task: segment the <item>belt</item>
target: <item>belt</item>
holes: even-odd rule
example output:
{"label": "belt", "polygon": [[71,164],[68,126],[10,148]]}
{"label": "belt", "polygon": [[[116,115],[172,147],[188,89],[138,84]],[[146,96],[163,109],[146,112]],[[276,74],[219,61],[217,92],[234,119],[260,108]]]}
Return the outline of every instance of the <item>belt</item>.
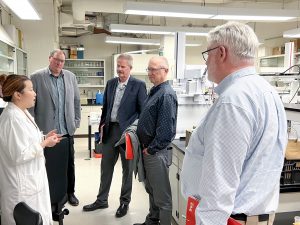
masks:
{"label": "belt", "polygon": [[245,222],[247,221],[247,217],[256,217],[258,218],[258,222],[261,222],[268,221],[270,216],[268,215],[270,214],[264,214],[253,216],[247,216],[247,215],[243,213],[241,214],[236,214],[229,216],[232,218],[236,220],[245,221]]}

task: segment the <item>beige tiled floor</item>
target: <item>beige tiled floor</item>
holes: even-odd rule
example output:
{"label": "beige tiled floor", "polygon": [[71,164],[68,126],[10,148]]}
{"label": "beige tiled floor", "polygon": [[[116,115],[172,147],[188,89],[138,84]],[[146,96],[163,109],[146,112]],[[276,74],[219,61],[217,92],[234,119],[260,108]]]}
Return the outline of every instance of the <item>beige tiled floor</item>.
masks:
{"label": "beige tiled floor", "polygon": [[119,205],[119,198],[121,185],[122,171],[120,160],[117,163],[115,167],[114,175],[111,187],[109,199],[109,208],[105,209],[101,209],[91,212],[83,212],[82,209],[83,205],[91,203],[95,201],[99,186],[100,178],[100,165],[101,159],[93,158],[89,160],[89,154],[87,149],[88,143],[86,138],[75,138],[75,153],[76,181],[76,195],[79,199],[80,203],[76,208],[66,203],[66,208],[68,208],[71,213],[64,218],[64,225],[131,225],[137,222],[143,222],[148,211],[149,204],[148,203],[148,196],[144,188],[143,184],[134,179],[133,184],[132,200],[127,215],[121,218],[116,218],[115,213]]}

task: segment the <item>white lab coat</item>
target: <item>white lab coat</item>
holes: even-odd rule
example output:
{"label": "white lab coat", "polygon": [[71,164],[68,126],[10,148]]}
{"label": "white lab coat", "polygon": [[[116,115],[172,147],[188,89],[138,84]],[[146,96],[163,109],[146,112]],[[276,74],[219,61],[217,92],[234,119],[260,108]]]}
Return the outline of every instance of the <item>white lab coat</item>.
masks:
{"label": "white lab coat", "polygon": [[15,225],[13,214],[13,209],[18,202],[24,201],[31,207],[42,215],[43,223],[45,225],[53,224],[52,218],[49,188],[45,165],[45,160],[42,147],[40,146],[42,136],[40,130],[34,122],[34,120],[27,111],[25,113],[13,103],[9,103],[0,116],[0,178],[1,213],[1,221],[3,225]]}
{"label": "white lab coat", "polygon": [[7,102],[5,102],[0,96],[0,108],[5,108],[7,106]]}

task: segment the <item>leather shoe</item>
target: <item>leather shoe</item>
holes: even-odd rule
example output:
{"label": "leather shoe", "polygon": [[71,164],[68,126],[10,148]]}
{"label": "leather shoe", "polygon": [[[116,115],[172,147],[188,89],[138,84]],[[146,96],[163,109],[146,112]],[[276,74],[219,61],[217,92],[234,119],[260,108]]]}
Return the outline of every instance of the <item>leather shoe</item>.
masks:
{"label": "leather shoe", "polygon": [[108,208],[108,204],[98,203],[100,202],[95,201],[94,203],[87,205],[83,206],[83,211],[95,211],[93,210]]}
{"label": "leather shoe", "polygon": [[72,194],[68,194],[68,202],[73,206],[78,206],[79,205],[79,201],[74,194],[73,192]]}
{"label": "leather shoe", "polygon": [[128,210],[128,205],[122,204],[120,204],[120,205],[116,212],[115,216],[119,218],[122,217],[126,215]]}
{"label": "leather shoe", "polygon": [[[144,223],[136,223],[132,225],[146,225],[145,221]],[[154,223],[153,225],[160,225],[159,221],[158,223]]]}

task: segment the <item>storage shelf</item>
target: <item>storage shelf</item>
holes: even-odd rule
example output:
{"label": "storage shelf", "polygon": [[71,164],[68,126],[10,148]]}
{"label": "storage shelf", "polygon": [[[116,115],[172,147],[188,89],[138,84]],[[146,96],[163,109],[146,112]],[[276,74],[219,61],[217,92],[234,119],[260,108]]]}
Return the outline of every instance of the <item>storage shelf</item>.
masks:
{"label": "storage shelf", "polygon": [[66,61],[105,61],[102,59],[66,59]]}
{"label": "storage shelf", "polygon": [[15,59],[12,57],[10,57],[6,55],[4,55],[0,53],[0,57],[8,59],[13,61]]}
{"label": "storage shelf", "polygon": [[83,84],[78,84],[78,87],[92,87],[90,88],[99,87],[105,87],[105,85],[97,85]]}
{"label": "storage shelf", "polygon": [[98,78],[104,78],[104,76],[77,76],[76,74],[76,77],[85,77]]}
{"label": "storage shelf", "polygon": [[105,68],[100,66],[98,67],[83,67],[79,66],[81,67],[73,66],[75,67],[63,67],[66,69],[77,69],[75,70],[82,69],[103,69]]}
{"label": "storage shelf", "polygon": [[[284,54],[279,54],[281,55],[274,55],[261,57],[258,59],[266,59],[273,58],[284,57]],[[295,52],[295,54],[296,54],[296,53]]]}
{"label": "storage shelf", "polygon": [[[77,79],[79,89],[80,88],[85,88],[85,90],[91,88],[101,88],[105,87],[105,80],[106,82],[105,73],[105,62],[104,60],[92,59],[66,59],[65,66],[64,68],[69,70],[74,73]],[[81,93],[82,95],[82,91],[81,89]]]}

